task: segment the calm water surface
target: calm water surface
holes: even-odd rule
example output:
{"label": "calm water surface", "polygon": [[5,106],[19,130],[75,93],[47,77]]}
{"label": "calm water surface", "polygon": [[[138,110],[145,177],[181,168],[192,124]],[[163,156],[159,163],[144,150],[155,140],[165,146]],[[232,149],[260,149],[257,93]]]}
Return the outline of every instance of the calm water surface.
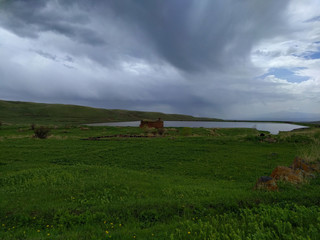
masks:
{"label": "calm water surface", "polygon": [[[267,131],[273,134],[277,134],[281,131],[290,131],[295,129],[306,128],[305,126],[295,125],[296,124],[276,123],[252,122],[216,122],[194,121],[164,121],[164,127],[189,127],[220,128],[254,128],[261,131]],[[86,124],[92,126],[129,126],[136,127],[140,125],[140,121],[133,121],[131,122],[116,122],[102,123]]]}

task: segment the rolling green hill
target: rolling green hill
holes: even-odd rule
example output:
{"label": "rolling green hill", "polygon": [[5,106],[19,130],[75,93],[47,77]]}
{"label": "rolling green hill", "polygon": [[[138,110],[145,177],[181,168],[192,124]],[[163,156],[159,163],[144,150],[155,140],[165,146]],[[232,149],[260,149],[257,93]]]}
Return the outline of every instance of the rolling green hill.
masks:
{"label": "rolling green hill", "polygon": [[160,118],[164,120],[209,120],[213,121],[219,119],[197,118],[192,116],[175,114],[167,114],[156,112],[129,111],[127,110],[112,110],[74,105],[54,104],[35,103],[15,101],[6,101],[0,100],[0,121],[4,123],[24,123],[28,124],[33,123],[39,123],[66,124],[64,123],[72,124],[95,123],[101,122],[124,121],[134,121],[144,119],[156,119]]}

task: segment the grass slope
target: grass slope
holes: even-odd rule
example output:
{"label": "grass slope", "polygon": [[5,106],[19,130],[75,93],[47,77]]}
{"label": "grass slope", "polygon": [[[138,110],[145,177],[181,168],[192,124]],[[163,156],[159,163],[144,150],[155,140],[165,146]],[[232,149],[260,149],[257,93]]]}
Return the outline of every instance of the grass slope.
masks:
{"label": "grass slope", "polygon": [[278,192],[252,191],[254,185],[259,176],[268,175],[278,165],[288,166],[298,153],[311,154],[314,160],[320,160],[320,153],[306,151],[320,141],[320,130],[315,128],[286,133],[275,136],[276,142],[265,142],[255,129],[204,129],[166,128],[165,136],[148,138],[106,138],[98,141],[82,140],[90,137],[120,134],[137,135],[151,134],[139,128],[99,127],[80,128],[76,127],[51,129],[51,136],[44,140],[32,138],[33,132],[27,127],[10,126],[0,127],[0,239],[131,239],[298,239],[320,239],[320,178],[311,179],[309,184],[295,186],[282,183]]}
{"label": "grass slope", "polygon": [[36,103],[12,101],[4,101],[0,100],[0,121],[11,123],[23,123],[27,124],[34,123],[50,123],[55,124],[64,123],[77,124],[101,122],[124,121],[132,121],[144,119],[158,119],[159,117],[165,120],[216,120],[218,119],[198,118],[192,116],[175,114],[167,114],[155,112],[128,111],[126,110],[110,110],[73,105],[53,104]]}

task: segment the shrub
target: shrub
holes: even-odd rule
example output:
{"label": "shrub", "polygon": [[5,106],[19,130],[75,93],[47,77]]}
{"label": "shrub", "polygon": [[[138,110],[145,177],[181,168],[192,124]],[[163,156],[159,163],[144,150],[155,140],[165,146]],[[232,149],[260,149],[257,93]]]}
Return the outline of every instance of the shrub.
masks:
{"label": "shrub", "polygon": [[320,131],[318,131],[314,133],[314,137],[315,139],[319,139],[320,141]]}
{"label": "shrub", "polygon": [[308,162],[313,162],[320,161],[320,142],[319,140],[315,140],[314,143],[308,144],[308,145],[301,148],[300,148],[299,152],[299,156]]}
{"label": "shrub", "polygon": [[185,128],[182,128],[181,133],[182,136],[188,136],[192,135],[192,128],[187,127],[183,127]]}
{"label": "shrub", "polygon": [[308,136],[302,135],[293,134],[293,135],[288,136],[284,139],[282,139],[286,142],[293,143],[310,144],[313,143],[313,139],[312,138]]}
{"label": "shrub", "polygon": [[153,128],[145,127],[144,126],[143,130],[145,134],[150,135],[154,135],[154,137],[157,133],[157,129],[152,127]]}
{"label": "shrub", "polygon": [[46,139],[49,135],[50,129],[48,127],[40,126],[39,128],[35,128],[34,131],[35,134],[34,137],[42,139]]}
{"label": "shrub", "polygon": [[163,128],[159,128],[157,131],[159,135],[163,135],[165,133],[165,129]]}

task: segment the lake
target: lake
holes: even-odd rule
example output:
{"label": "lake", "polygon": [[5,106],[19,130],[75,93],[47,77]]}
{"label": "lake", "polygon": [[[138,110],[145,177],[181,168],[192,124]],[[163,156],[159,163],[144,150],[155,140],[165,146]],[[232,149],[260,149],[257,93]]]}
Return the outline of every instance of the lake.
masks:
{"label": "lake", "polygon": [[[219,122],[197,121],[164,121],[164,127],[188,127],[197,128],[201,127],[208,128],[254,128],[261,131],[267,131],[273,134],[277,134],[281,131],[290,131],[295,129],[306,128],[308,127],[293,124],[281,123],[259,122]],[[118,122],[100,123],[86,124],[92,126],[126,126],[137,127],[140,125],[140,121],[133,121],[129,122]]]}

